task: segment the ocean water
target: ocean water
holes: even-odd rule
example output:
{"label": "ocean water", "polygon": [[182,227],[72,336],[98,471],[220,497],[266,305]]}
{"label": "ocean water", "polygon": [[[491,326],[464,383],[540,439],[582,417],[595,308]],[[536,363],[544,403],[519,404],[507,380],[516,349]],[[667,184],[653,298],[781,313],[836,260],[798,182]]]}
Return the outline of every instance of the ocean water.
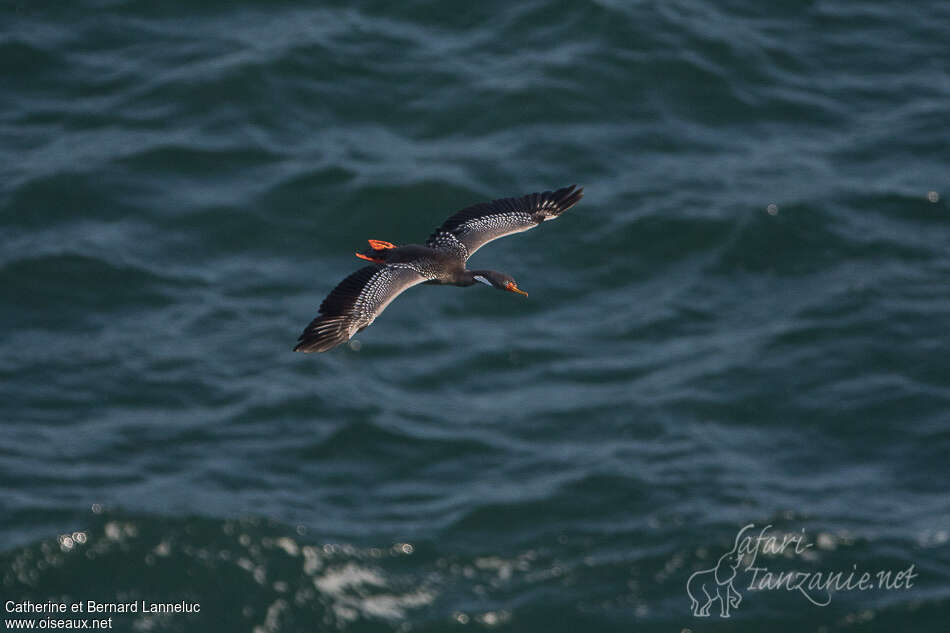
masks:
{"label": "ocean water", "polygon": [[[6,631],[17,616],[48,627],[47,615],[9,613],[18,603],[137,604],[138,612],[112,614],[112,630],[229,632],[324,631],[947,631],[950,608],[950,125],[950,9],[946,2],[552,1],[462,3],[156,3],[131,0],[79,0],[67,3],[0,3],[0,606]],[[484,288],[417,287],[402,295],[355,343],[318,356],[290,352],[328,290],[360,264],[352,255],[369,238],[419,243],[453,211],[476,202],[574,184],[585,186],[585,199],[555,222],[483,248],[470,264],[512,274],[530,299]],[[143,603],[200,604],[200,613],[142,613]],[[694,614],[690,595],[710,590],[710,615]],[[55,618],[109,618],[82,612]],[[768,584],[783,572],[799,580]]]}

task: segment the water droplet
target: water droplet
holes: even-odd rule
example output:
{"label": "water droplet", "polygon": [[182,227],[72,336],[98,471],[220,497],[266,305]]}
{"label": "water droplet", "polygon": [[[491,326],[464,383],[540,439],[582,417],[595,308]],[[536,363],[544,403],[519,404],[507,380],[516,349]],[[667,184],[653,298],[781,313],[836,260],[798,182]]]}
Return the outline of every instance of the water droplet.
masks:
{"label": "water droplet", "polygon": [[940,197],[937,191],[929,191],[927,195],[927,197],[928,201],[932,203],[936,203],[939,201]]}
{"label": "water droplet", "polygon": [[774,216],[778,214],[778,206],[773,203],[769,203],[766,209],[768,214]]}

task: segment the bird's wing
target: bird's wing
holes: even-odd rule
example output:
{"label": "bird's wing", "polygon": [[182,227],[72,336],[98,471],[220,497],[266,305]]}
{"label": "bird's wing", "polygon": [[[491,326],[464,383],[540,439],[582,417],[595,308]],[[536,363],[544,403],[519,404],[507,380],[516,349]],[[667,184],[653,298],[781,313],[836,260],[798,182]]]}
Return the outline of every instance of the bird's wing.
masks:
{"label": "bird's wing", "polygon": [[553,192],[534,193],[518,198],[505,198],[478,204],[460,210],[443,223],[428,239],[426,243],[429,247],[452,252],[465,261],[484,244],[504,236],[528,230],[543,222],[557,217],[580,200],[584,190],[573,185]]}
{"label": "bird's wing", "polygon": [[392,264],[384,266],[367,266],[348,276],[336,286],[320,305],[319,315],[304,329],[293,351],[312,352],[324,352],[348,340],[358,331],[370,325],[381,312],[402,292],[415,285],[423,283],[430,278],[405,265]]}

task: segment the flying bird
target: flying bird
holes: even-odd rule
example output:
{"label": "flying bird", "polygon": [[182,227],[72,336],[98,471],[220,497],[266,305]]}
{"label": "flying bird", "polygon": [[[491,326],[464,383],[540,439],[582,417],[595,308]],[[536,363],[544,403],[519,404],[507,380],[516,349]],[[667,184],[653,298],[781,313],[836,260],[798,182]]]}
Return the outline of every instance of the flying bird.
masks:
{"label": "flying bird", "polygon": [[470,286],[478,282],[502,290],[528,296],[508,274],[491,270],[470,270],[466,268],[467,259],[482,246],[498,238],[532,229],[545,221],[554,219],[578,202],[583,194],[583,189],[573,185],[551,192],[535,193],[516,198],[504,198],[467,207],[454,214],[432,233],[424,245],[412,244],[400,246],[381,240],[369,240],[370,248],[355,255],[374,264],[356,271],[337,285],[320,305],[319,314],[302,332],[293,350],[307,353],[327,351],[345,342],[358,332],[369,326],[396,297],[409,288],[423,283],[460,286]]}

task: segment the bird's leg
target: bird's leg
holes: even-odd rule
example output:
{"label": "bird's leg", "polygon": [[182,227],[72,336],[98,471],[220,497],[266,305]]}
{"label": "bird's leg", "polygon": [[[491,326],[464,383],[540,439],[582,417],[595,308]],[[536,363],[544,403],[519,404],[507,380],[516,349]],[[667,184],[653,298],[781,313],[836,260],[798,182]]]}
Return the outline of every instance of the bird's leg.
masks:
{"label": "bird's leg", "polygon": [[381,251],[383,251],[396,248],[396,246],[389,242],[381,240],[369,239],[368,241],[374,254],[359,253],[359,252],[355,253],[357,257],[375,263],[385,263],[385,257],[375,256],[376,254],[382,255]]}

